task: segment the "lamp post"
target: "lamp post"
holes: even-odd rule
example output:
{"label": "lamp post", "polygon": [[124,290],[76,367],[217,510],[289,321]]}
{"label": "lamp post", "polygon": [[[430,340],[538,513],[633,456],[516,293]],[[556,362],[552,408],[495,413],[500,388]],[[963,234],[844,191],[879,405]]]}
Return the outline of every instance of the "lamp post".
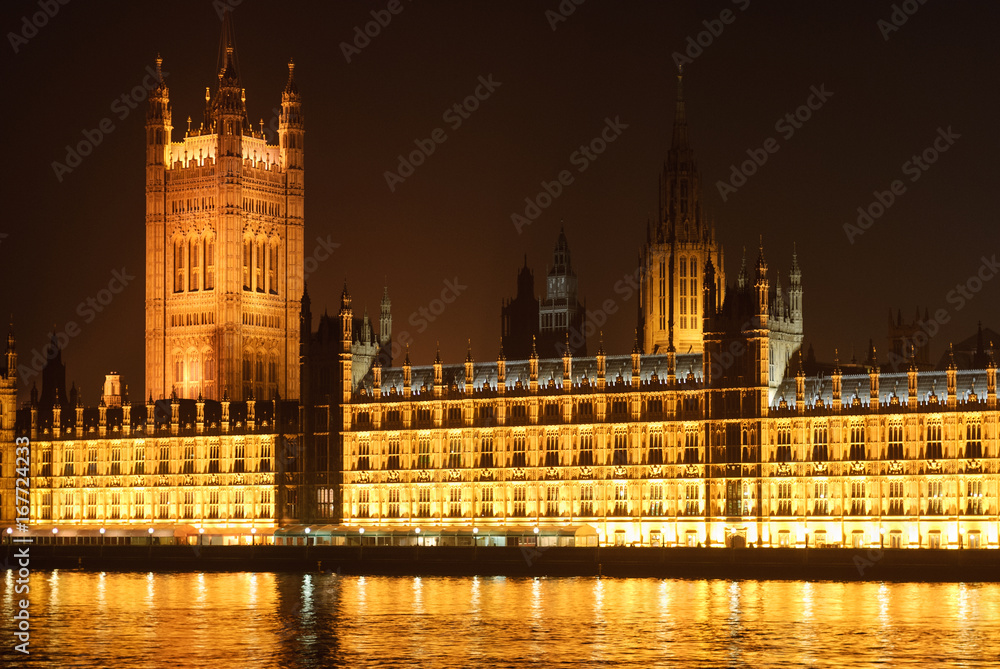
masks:
{"label": "lamp post", "polygon": [[99,530],[100,535],[99,552],[99,557],[103,557],[103,549],[104,541],[106,530],[103,526]]}

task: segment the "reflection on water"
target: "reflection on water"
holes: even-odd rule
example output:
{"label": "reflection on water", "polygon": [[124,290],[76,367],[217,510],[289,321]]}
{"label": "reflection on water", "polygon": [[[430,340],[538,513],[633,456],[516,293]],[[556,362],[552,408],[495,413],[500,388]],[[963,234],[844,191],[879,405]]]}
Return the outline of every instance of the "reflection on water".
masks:
{"label": "reflection on water", "polygon": [[[31,577],[32,666],[87,667],[342,667],[587,666],[752,666],[802,664],[829,666],[946,663],[973,666],[996,662],[1000,645],[1000,584],[914,584],[567,578],[342,577],[334,574],[208,573],[131,573],[39,572]],[[10,659],[14,580],[9,570],[0,581],[4,661]]]}

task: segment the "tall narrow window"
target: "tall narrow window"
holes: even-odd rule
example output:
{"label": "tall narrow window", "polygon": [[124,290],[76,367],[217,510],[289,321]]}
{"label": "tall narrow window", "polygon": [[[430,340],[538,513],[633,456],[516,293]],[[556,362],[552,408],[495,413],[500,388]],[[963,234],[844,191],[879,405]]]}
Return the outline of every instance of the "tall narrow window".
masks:
{"label": "tall narrow window", "polygon": [[493,450],[493,436],[483,436],[480,441],[480,462],[479,466],[482,468],[492,468],[494,465]]}
{"label": "tall narrow window", "polygon": [[233,473],[245,473],[245,444],[239,443],[234,446],[234,454]]}
{"label": "tall narrow window", "polygon": [[867,460],[865,445],[865,430],[864,426],[858,425],[850,427],[850,460],[855,461]]}
{"label": "tall narrow window", "polygon": [[213,237],[208,237],[205,242],[205,282],[204,286],[205,290],[214,290],[215,268],[215,241]]}
{"label": "tall narrow window", "polygon": [[614,435],[613,465],[628,465],[627,435],[624,430],[617,430]]}
{"label": "tall narrow window", "polygon": [[581,488],[581,495],[580,516],[594,516],[594,489],[592,485],[586,485]]}
{"label": "tall narrow window", "polygon": [[400,467],[400,441],[398,437],[390,437],[388,445],[388,455],[386,468],[390,470],[398,470]]}
{"label": "tall narrow window", "polygon": [[201,272],[201,261],[202,245],[201,240],[195,239],[191,239],[188,245],[188,253],[190,269],[189,285],[188,287],[190,291],[198,291],[200,288]]}
{"label": "tall narrow window", "polygon": [[966,426],[966,442],[965,457],[969,459],[983,458],[982,441],[982,427],[980,423],[968,423]]}
{"label": "tall narrow window", "polygon": [[251,275],[252,253],[252,241],[246,238],[243,245],[243,290],[247,291],[251,290]]}
{"label": "tall narrow window", "polygon": [[813,461],[822,462],[828,460],[828,428],[825,426],[815,426],[813,430]]}
{"label": "tall narrow window", "polygon": [[184,292],[186,280],[185,267],[185,255],[186,245],[183,240],[177,240],[174,245],[174,265],[175,271],[174,292]]}
{"label": "tall narrow window", "polygon": [[901,423],[893,423],[888,426],[888,433],[887,460],[903,460],[903,428]]}
{"label": "tall narrow window", "polygon": [[660,432],[651,432],[648,437],[649,441],[649,456],[648,463],[656,465],[663,464],[663,434]]}
{"label": "tall narrow window", "polygon": [[934,460],[943,458],[942,441],[942,427],[940,423],[930,423],[927,427],[927,437],[926,458]]}
{"label": "tall narrow window", "polygon": [[551,467],[559,466],[558,435],[551,434],[546,436],[546,466]]}
{"label": "tall narrow window", "polygon": [[448,468],[457,468],[462,466],[461,449],[461,438],[456,436],[449,439],[449,451]]}
{"label": "tall narrow window", "polygon": [[255,251],[256,258],[255,269],[255,283],[254,285],[257,292],[264,292],[264,264],[266,256],[265,255],[265,241],[261,241],[257,243]]}
{"label": "tall narrow window", "polygon": [[430,449],[431,441],[429,436],[421,436],[419,439],[417,469],[426,469],[430,468],[431,462]]}
{"label": "tall narrow window", "polygon": [[936,515],[942,514],[944,509],[943,502],[943,482],[938,480],[928,482],[928,509],[927,514]]}
{"label": "tall narrow window", "polygon": [[660,261],[658,268],[658,302],[659,324],[659,330],[666,330],[667,293],[666,280],[666,262]]}
{"label": "tall narrow window", "polygon": [[277,280],[278,264],[278,247],[276,243],[269,246],[268,273],[268,289],[271,295],[278,295],[278,284]]}
{"label": "tall narrow window", "polygon": [[431,488],[423,487],[418,489],[418,504],[417,515],[422,518],[431,518]]}
{"label": "tall narrow window", "polygon": [[889,515],[903,515],[904,511],[904,482],[901,480],[891,480],[889,483]]}
{"label": "tall narrow window", "polygon": [[593,466],[593,435],[589,433],[580,434],[579,442],[580,446],[579,465],[582,466]]}
{"label": "tall narrow window", "polygon": [[511,465],[513,467],[526,467],[526,461],[525,436],[518,436],[513,438],[513,443]]}

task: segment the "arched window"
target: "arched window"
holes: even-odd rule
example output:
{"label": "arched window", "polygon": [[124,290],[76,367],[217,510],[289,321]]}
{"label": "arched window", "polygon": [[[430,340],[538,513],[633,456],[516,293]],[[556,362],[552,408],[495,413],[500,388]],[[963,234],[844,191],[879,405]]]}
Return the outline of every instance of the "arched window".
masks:
{"label": "arched window", "polygon": [[252,242],[249,238],[244,240],[243,257],[243,289],[247,291],[251,290],[251,276],[252,254]]}
{"label": "arched window", "polygon": [[205,241],[205,282],[204,286],[205,290],[214,290],[215,266],[215,242],[214,237],[208,236]]}
{"label": "arched window", "polygon": [[271,295],[278,295],[278,288],[277,275],[278,269],[278,242],[276,241],[269,245],[268,274],[268,289]]}
{"label": "arched window", "polygon": [[198,291],[200,288],[201,274],[201,255],[202,249],[201,240],[197,239],[191,239],[189,243],[189,263],[190,267],[189,288],[190,291]]}
{"label": "arched window", "polygon": [[255,273],[255,281],[254,285],[257,292],[265,292],[264,279],[264,264],[266,256],[265,253],[266,245],[262,238],[256,245],[255,254],[256,254]]}
{"label": "arched window", "polygon": [[185,259],[186,243],[182,240],[177,240],[174,245],[174,267],[175,273],[174,292],[183,292],[186,284]]}

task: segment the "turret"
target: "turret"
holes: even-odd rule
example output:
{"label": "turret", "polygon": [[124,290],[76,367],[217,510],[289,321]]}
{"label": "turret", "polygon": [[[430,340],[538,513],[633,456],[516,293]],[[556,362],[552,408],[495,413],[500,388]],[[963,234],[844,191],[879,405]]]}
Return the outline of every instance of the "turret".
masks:
{"label": "turret", "polygon": [[402,391],[404,397],[409,398],[412,393],[412,369],[409,354],[409,344],[407,344],[406,351],[403,363],[403,387]]}
{"label": "turret", "polygon": [[954,356],[953,344],[949,344],[949,362],[947,368],[947,401],[948,407],[953,408],[957,406],[957,367]]}
{"label": "turret", "polygon": [[379,339],[379,343],[385,352],[389,357],[386,366],[391,366],[391,336],[392,328],[391,303],[386,285],[382,298],[380,308]]}
{"label": "turret", "polygon": [[180,399],[175,391],[171,397],[170,434],[175,435],[179,434]]}
{"label": "turret", "polygon": [[131,411],[132,407],[129,398],[127,385],[125,385],[123,394],[122,403],[123,418],[122,419],[122,431],[124,436],[130,436],[132,431],[131,418]]}
{"label": "turret", "polygon": [[[146,148],[147,186],[150,178],[159,175],[162,184],[162,170],[166,165],[168,159],[172,130],[172,115],[169,98],[169,90],[164,81],[162,69],[163,59],[157,53],[156,62],[156,83],[149,96],[149,105],[146,118]],[[160,167],[160,171],[149,172],[151,167]]]}
{"label": "turret", "polygon": [[372,376],[373,380],[372,391],[373,395],[376,400],[382,396],[382,368],[381,361],[376,358],[372,367]]}
{"label": "turret", "polygon": [[98,408],[99,412],[99,421],[98,425],[99,433],[98,431],[99,437],[103,438],[106,436],[107,428],[107,406],[103,397],[103,395],[100,399]]}
{"label": "turret", "polygon": [[230,429],[230,400],[228,394],[228,390],[224,390],[221,402],[221,417],[222,433],[228,433]]}
{"label": "turret", "polygon": [[870,379],[870,396],[869,405],[872,410],[877,410],[879,406],[880,388],[880,369],[874,344],[870,341],[867,363],[868,371]]}
{"label": "turret", "polygon": [[146,406],[146,436],[152,436],[155,432],[155,404],[152,395],[150,393]]}
{"label": "turret", "polygon": [[803,364],[801,350],[798,353],[798,361],[796,373],[796,396],[795,405],[799,414],[805,413],[805,382],[806,376]]}
{"label": "turret", "polygon": [[802,303],[803,291],[801,281],[801,271],[797,259],[797,251],[793,243],[793,251],[792,264],[789,276],[790,282],[789,297],[790,315],[792,322],[801,322],[803,318],[802,307]]}
{"label": "turret", "polygon": [[205,402],[203,397],[200,392],[196,401],[196,434],[203,434],[205,425],[204,424],[205,418],[204,414]]}
{"label": "turret", "polygon": [[988,352],[988,360],[986,368],[987,372],[987,407],[992,410],[996,410],[997,406],[997,390],[996,386],[997,368],[997,364],[994,356],[993,343],[991,342]]}
{"label": "turret", "polygon": [[338,363],[340,375],[341,393],[341,403],[349,403],[353,391],[352,366],[353,316],[353,311],[351,305],[352,300],[345,281],[341,297],[341,304],[339,314],[341,326],[341,344]]}
{"label": "turret", "polygon": [[15,337],[12,322],[8,334],[5,358],[6,368],[6,378],[10,381],[16,381],[17,377],[17,358]]}
{"label": "turret", "polygon": [[908,405],[911,410],[916,410],[918,403],[918,368],[916,363],[915,352],[911,350],[909,366],[907,371],[908,387]]}
{"label": "turret", "polygon": [[52,426],[54,439],[58,439],[61,435],[61,413],[62,409],[58,387],[55,392],[55,402],[53,405],[53,419]]}
{"label": "turret", "polygon": [[256,401],[252,394],[247,400],[247,431],[250,432],[254,431],[256,427],[255,407]]}
{"label": "turret", "polygon": [[832,407],[835,412],[840,412],[842,405],[842,373],[839,364],[839,355],[835,349],[834,368],[831,376],[832,400]]}
{"label": "turret", "polygon": [[563,374],[562,385],[564,392],[570,392],[572,388],[572,353],[569,341],[569,335],[567,332],[566,339],[566,343],[563,352],[562,360],[563,364]]}
{"label": "turret", "polygon": [[443,367],[440,355],[439,342],[438,344],[433,366],[434,382],[433,394],[435,398],[440,398],[443,394]]}
{"label": "turret", "polygon": [[769,314],[769,281],[767,277],[767,265],[764,259],[762,245],[761,245],[756,268],[756,278],[754,287],[756,296],[757,311],[759,327],[764,328],[767,326],[767,318]]}
{"label": "turret", "polygon": [[502,339],[501,340],[501,344],[497,359],[498,379],[498,392],[501,394],[505,394],[506,386],[506,360],[503,348]]}
{"label": "turret", "polygon": [[640,384],[640,376],[641,352],[638,337],[638,330],[636,330],[633,348],[631,355],[631,384],[633,389],[638,389]]}
{"label": "turret", "polygon": [[538,354],[536,349],[535,338],[533,337],[531,352],[529,358],[529,389],[531,393],[536,393],[538,389],[538,379],[539,359]]}
{"label": "turret", "polygon": [[[84,407],[82,401],[82,397],[80,393],[76,393],[73,402],[75,410],[75,421],[74,426],[76,434],[81,438],[84,433]],[[58,390],[57,392],[57,398],[58,396]]]}
{"label": "turret", "polygon": [[606,356],[603,344],[603,333],[601,332],[599,336],[599,346],[596,358],[597,370],[597,375],[596,384],[599,391],[603,391],[606,384]]}

